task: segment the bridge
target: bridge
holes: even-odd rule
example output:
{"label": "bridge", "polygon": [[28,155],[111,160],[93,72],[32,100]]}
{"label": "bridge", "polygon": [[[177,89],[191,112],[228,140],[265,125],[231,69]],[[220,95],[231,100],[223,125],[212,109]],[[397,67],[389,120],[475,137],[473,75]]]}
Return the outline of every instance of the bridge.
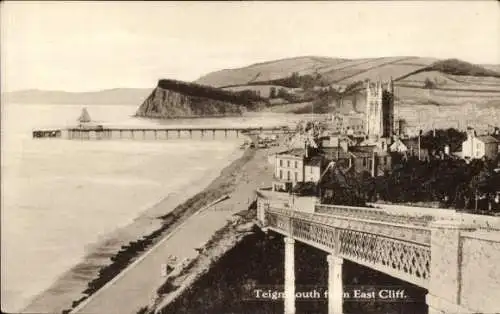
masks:
{"label": "bridge", "polygon": [[494,313],[500,309],[500,300],[494,293],[500,290],[500,218],[458,213],[454,211],[430,208],[410,208],[402,206],[386,206],[382,208],[357,207],[317,204],[295,201],[290,203],[282,196],[276,197],[278,193],[259,190],[257,194],[257,216],[261,228],[266,231],[270,230],[284,236],[285,248],[285,259],[284,298],[285,314],[295,314],[295,289],[294,246],[296,240],[328,253],[328,314],[343,314],[343,297],[342,264],[345,259],[413,284],[427,290],[426,300],[429,314],[456,313]]}
{"label": "bridge", "polygon": [[130,128],[110,127],[97,126],[93,127],[79,127],[60,129],[55,129],[33,130],[33,138],[42,138],[51,137],[86,140],[95,139],[99,140],[110,139],[132,139],[155,140],[165,140],[177,138],[212,138],[212,139],[224,137],[225,138],[234,137],[238,138],[240,135],[249,136],[260,134],[290,134],[294,132],[285,126],[277,127],[172,127],[150,128]]}

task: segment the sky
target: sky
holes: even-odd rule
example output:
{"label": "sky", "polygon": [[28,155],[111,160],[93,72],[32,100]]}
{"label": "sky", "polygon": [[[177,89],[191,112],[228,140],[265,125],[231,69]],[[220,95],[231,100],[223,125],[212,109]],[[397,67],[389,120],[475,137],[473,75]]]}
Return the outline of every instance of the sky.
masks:
{"label": "sky", "polygon": [[469,1],[335,2],[84,2],[68,2],[2,1],[1,6],[1,46],[2,92],[29,89],[88,91],[122,87],[153,88],[160,77],[192,81],[211,71],[246,66],[253,63],[304,55],[352,58],[395,56],[415,56],[458,59],[481,64],[500,64],[500,6],[497,1]]}

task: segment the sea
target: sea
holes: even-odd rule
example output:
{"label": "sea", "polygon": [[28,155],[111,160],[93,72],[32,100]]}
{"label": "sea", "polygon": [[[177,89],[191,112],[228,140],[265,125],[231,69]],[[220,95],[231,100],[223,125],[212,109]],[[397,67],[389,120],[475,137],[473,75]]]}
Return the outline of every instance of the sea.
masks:
{"label": "sea", "polygon": [[[17,312],[29,304],[34,297],[49,287],[59,276],[82,260],[87,248],[115,230],[132,222],[136,217],[168,195],[184,193],[188,186],[207,184],[228,164],[241,156],[242,152],[239,147],[244,139],[235,137],[228,139],[223,138],[151,140],[96,140],[32,139],[32,130],[39,128],[56,128],[75,125],[83,106],[69,105],[27,104],[2,104],[1,145],[1,303],[3,312]],[[267,126],[291,123],[293,119],[286,115],[267,113],[234,118],[204,119],[154,120],[132,117],[138,106],[120,105],[88,105],[87,109],[92,119],[104,125],[128,127],[167,125],[175,126]]]}

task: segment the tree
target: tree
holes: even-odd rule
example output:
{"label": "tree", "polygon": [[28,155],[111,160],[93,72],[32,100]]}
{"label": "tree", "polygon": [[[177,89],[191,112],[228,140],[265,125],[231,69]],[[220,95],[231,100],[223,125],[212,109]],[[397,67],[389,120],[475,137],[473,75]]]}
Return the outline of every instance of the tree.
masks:
{"label": "tree", "polygon": [[424,82],[424,88],[429,89],[433,89],[437,86],[436,85],[433,81],[428,78],[426,78]]}
{"label": "tree", "polygon": [[288,93],[286,89],[284,88],[280,88],[277,93],[277,95],[279,98],[283,98],[286,99],[288,95]]}
{"label": "tree", "polygon": [[277,94],[276,92],[276,88],[275,87],[271,87],[270,90],[269,98],[276,98]]}

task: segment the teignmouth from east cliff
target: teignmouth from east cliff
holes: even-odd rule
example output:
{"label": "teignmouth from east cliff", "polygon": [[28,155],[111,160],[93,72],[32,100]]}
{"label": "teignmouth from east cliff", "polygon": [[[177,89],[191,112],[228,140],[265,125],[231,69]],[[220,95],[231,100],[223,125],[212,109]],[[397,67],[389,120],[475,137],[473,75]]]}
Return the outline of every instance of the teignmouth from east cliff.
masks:
{"label": "teignmouth from east cliff", "polygon": [[114,314],[257,314],[401,314],[496,313],[500,307],[500,270],[497,266],[500,259],[500,44],[500,11],[496,2],[329,2],[325,1],[161,2],[61,1],[57,2],[3,1],[1,14],[1,173],[1,313]]}

